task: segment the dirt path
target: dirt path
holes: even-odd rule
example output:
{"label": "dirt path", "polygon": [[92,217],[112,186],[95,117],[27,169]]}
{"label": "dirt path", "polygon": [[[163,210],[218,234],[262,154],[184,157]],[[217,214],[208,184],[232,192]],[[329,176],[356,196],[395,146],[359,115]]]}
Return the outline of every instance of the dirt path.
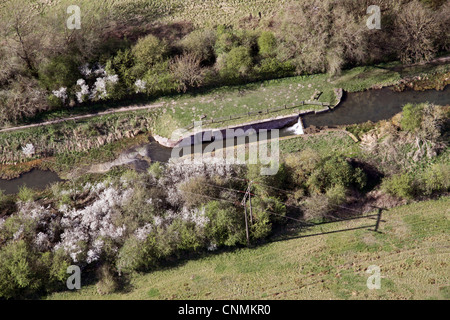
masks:
{"label": "dirt path", "polygon": [[118,109],[110,110],[84,115],[70,117],[33,124],[15,127],[0,129],[0,133],[6,132],[10,132],[20,130],[27,129],[35,127],[46,126],[60,123],[69,121],[73,121],[101,116],[111,114],[142,110],[149,109],[157,108],[163,106],[163,103],[154,104],[150,105],[129,107],[123,107]]}

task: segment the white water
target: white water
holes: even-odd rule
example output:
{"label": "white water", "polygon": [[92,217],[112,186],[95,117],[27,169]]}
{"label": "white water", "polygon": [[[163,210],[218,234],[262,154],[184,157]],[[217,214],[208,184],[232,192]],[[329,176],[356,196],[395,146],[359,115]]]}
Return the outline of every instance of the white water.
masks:
{"label": "white water", "polygon": [[291,127],[287,128],[286,129],[287,132],[296,134],[297,135],[302,135],[304,134],[304,130],[300,116],[299,119],[297,123]]}

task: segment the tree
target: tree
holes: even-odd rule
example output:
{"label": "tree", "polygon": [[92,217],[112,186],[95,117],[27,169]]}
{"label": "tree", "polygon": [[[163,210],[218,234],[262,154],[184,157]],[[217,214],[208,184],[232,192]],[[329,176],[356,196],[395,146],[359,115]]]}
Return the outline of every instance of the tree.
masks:
{"label": "tree", "polygon": [[197,30],[192,32],[185,37],[179,42],[184,52],[195,57],[200,60],[200,62],[208,65],[213,63],[215,60],[215,56],[214,47],[216,40],[216,34],[214,30]]}
{"label": "tree", "polygon": [[425,8],[419,1],[415,0],[401,7],[396,17],[394,34],[400,59],[405,63],[419,63],[429,61],[434,58],[437,51],[437,40],[440,35],[440,25],[437,20],[437,14],[430,9]]}
{"label": "tree", "polygon": [[204,70],[202,69],[200,64],[201,62],[200,58],[193,54],[186,54],[181,56],[177,56],[171,63],[170,68],[173,75],[176,80],[179,84],[178,91],[186,92],[190,88],[198,87],[202,85],[204,80]]}
{"label": "tree", "polygon": [[0,29],[1,35],[4,40],[2,45],[6,46],[13,57],[17,57],[23,63],[25,67],[33,76],[37,77],[37,70],[38,62],[41,50],[42,44],[46,37],[40,25],[41,21],[39,13],[28,1],[20,0],[16,1],[7,1],[1,13],[0,20]]}
{"label": "tree", "polygon": [[132,50],[138,64],[142,64],[149,68],[156,64],[163,62],[168,56],[169,48],[166,42],[162,40],[159,40],[155,35],[149,35],[141,39],[140,38]]}
{"label": "tree", "polygon": [[272,32],[268,31],[263,31],[259,37],[258,40],[258,44],[260,52],[261,55],[266,56],[270,56],[274,54],[276,47],[277,43],[275,35]]}
{"label": "tree", "polygon": [[219,64],[219,71],[223,77],[232,79],[248,75],[253,65],[253,61],[248,48],[242,46],[231,49],[229,53],[221,56],[222,60]]}

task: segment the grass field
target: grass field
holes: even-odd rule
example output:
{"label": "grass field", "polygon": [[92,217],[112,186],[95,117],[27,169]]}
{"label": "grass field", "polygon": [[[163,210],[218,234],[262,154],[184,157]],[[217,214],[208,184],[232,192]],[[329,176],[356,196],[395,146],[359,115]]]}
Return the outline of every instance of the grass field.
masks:
{"label": "grass field", "polygon": [[[124,18],[131,14],[138,14],[144,17],[150,18],[165,22],[182,21],[190,21],[196,26],[205,27],[220,24],[237,25],[241,18],[247,17],[251,14],[256,18],[260,11],[263,17],[271,17],[274,13],[291,0],[195,0],[107,0],[101,2],[103,8],[113,9]],[[98,6],[93,1],[87,0],[76,0],[69,3],[79,5],[81,9],[89,10],[89,8]],[[68,0],[52,0],[47,2],[53,5],[57,3],[64,3]]]}
{"label": "grass field", "polygon": [[[274,241],[254,248],[237,249],[233,251],[213,253],[147,274],[137,274],[132,277],[129,291],[103,296],[98,295],[94,285],[82,287],[80,291],[51,294],[47,299],[450,299],[449,263],[450,197],[444,197],[437,200],[415,203],[384,212],[379,234],[367,229],[376,222],[368,218],[329,224],[293,232],[289,240]],[[381,267],[381,290],[369,290],[366,285],[369,275],[366,271],[371,264]],[[354,228],[358,229],[326,234],[322,233]]]}

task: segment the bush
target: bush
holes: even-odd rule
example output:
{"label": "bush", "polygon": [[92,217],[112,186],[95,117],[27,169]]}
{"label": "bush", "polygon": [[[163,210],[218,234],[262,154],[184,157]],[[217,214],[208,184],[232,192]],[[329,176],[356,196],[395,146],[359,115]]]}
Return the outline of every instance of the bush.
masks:
{"label": "bush", "polygon": [[205,205],[205,213],[211,222],[206,226],[205,231],[206,237],[212,241],[218,246],[233,246],[237,244],[245,244],[245,227],[243,214],[237,211],[236,207],[217,201],[211,201]]}
{"label": "bush", "polygon": [[212,186],[208,185],[209,180],[202,176],[198,176],[190,179],[190,180],[179,186],[179,190],[181,191],[185,205],[189,208],[199,207],[205,204],[210,200],[208,197],[218,197],[217,191],[218,189]]}
{"label": "bush", "polygon": [[100,280],[98,282],[96,285],[97,289],[97,292],[102,295],[114,293],[118,288],[118,284],[114,276],[114,274],[109,265],[105,264],[103,264],[97,271],[98,276]]}
{"label": "bush", "polygon": [[174,77],[178,83],[178,91],[186,92],[190,88],[200,87],[204,82],[204,73],[201,67],[199,58],[192,54],[186,54],[188,55],[179,56],[175,58],[172,62],[170,66],[171,71]]}
{"label": "bush", "polygon": [[197,59],[203,64],[209,65],[215,62],[215,54],[214,47],[216,40],[216,34],[214,30],[196,30],[189,34],[184,38],[180,42],[182,48],[185,53],[192,55]]}
{"label": "bush", "polygon": [[324,194],[314,194],[306,199],[303,203],[303,219],[307,221],[321,221],[328,213],[330,209],[327,196]]}
{"label": "bush", "polygon": [[272,32],[268,31],[263,31],[259,37],[257,41],[259,49],[259,53],[264,56],[268,57],[274,55],[276,49],[277,43],[275,35]]}
{"label": "bush", "polygon": [[260,62],[259,66],[255,67],[255,76],[256,76],[262,79],[277,78],[292,76],[295,72],[295,67],[289,61],[283,62],[280,61],[276,58],[266,58]]}
{"label": "bush", "polygon": [[47,97],[47,102],[51,109],[58,109],[62,107],[63,105],[63,103],[61,99],[57,97],[53,94],[52,94]]}
{"label": "bush", "polygon": [[34,194],[33,190],[25,186],[22,186],[19,188],[18,199],[24,202],[33,201],[34,199]]}
{"label": "bush", "polygon": [[328,200],[328,202],[331,207],[335,207],[341,205],[345,203],[347,190],[344,186],[338,184],[338,185],[333,186],[326,191],[326,196]]}
{"label": "bush", "polygon": [[67,56],[58,56],[51,59],[48,63],[44,64],[40,67],[39,74],[39,81],[41,85],[45,88],[49,90],[55,90],[60,88],[65,87],[69,88],[75,86],[76,82],[81,76],[79,71],[77,62],[71,57]]}
{"label": "bush", "polygon": [[106,68],[107,72],[111,74],[117,74],[119,77],[119,83],[123,85],[117,87],[123,88],[120,93],[125,94],[127,89],[131,90],[134,89],[134,84],[136,80],[144,75],[146,69],[141,72],[135,67],[135,59],[130,49],[126,49],[124,50],[119,50],[114,57],[107,61]]}
{"label": "bush", "polygon": [[168,94],[177,91],[179,88],[179,84],[177,80],[174,76],[170,71],[169,61],[165,61],[155,65],[147,71],[142,80],[146,82],[146,93],[149,95],[155,95]]}
{"label": "bush", "polygon": [[398,174],[391,177],[383,180],[381,188],[390,195],[406,199],[413,199],[416,189],[415,182],[414,178],[407,173],[402,174]]}
{"label": "bush", "polygon": [[147,174],[148,173],[154,177],[155,179],[159,179],[162,175],[164,173],[164,169],[163,165],[159,162],[153,162],[147,170]]}
{"label": "bush", "polygon": [[143,242],[133,237],[127,239],[122,247],[119,251],[116,266],[119,272],[124,272],[143,271],[156,266],[161,255],[158,249],[156,237],[152,234]]}
{"label": "bush", "polygon": [[201,229],[197,227],[195,223],[191,222],[184,221],[177,219],[170,225],[167,231],[167,234],[177,234],[176,249],[179,253],[184,251],[187,252],[195,251],[204,245],[204,235]]}
{"label": "bush", "polygon": [[314,194],[306,199],[303,204],[304,215],[303,218],[307,221],[321,221],[332,211],[337,209],[337,207],[345,203],[346,199],[347,189],[343,185],[337,184],[327,189],[325,194]]}
{"label": "bush", "polygon": [[309,178],[308,177],[307,185],[311,193],[320,193],[336,185],[340,185],[346,187],[353,185],[361,189],[365,187],[367,178],[364,172],[360,168],[354,169],[343,156],[333,156],[323,159],[314,170]]}
{"label": "bush", "polygon": [[17,297],[28,292],[32,292],[38,289],[42,283],[42,279],[38,275],[38,257],[32,252],[24,241],[20,240],[21,241],[9,243],[0,250],[0,297],[8,298]]}
{"label": "bush", "polygon": [[4,192],[4,190],[0,189],[0,205],[4,203],[2,202],[5,202],[7,198],[7,197]]}
{"label": "bush", "polygon": [[429,195],[435,192],[446,192],[450,190],[450,165],[445,163],[438,163],[431,166],[422,174],[420,179],[421,185],[420,187],[424,194]]}
{"label": "bush", "polygon": [[148,68],[160,63],[167,59],[169,52],[169,48],[168,44],[164,41],[160,40],[156,37],[152,35],[149,35],[145,37],[140,39],[132,49],[133,54],[136,58],[136,62],[145,66]]}
{"label": "bush", "polygon": [[248,48],[242,46],[231,49],[230,52],[219,57],[219,72],[221,76],[225,79],[230,79],[230,80],[249,75],[253,65],[253,61]]}
{"label": "bush", "polygon": [[229,52],[234,48],[238,47],[240,44],[239,38],[230,30],[228,30],[223,26],[218,26],[217,31],[217,36],[214,48],[216,55],[221,55]]}
{"label": "bush", "polygon": [[413,105],[415,104],[406,104],[403,108],[401,123],[401,126],[403,130],[412,131],[418,130],[421,126],[423,115],[424,106],[421,104]]}

